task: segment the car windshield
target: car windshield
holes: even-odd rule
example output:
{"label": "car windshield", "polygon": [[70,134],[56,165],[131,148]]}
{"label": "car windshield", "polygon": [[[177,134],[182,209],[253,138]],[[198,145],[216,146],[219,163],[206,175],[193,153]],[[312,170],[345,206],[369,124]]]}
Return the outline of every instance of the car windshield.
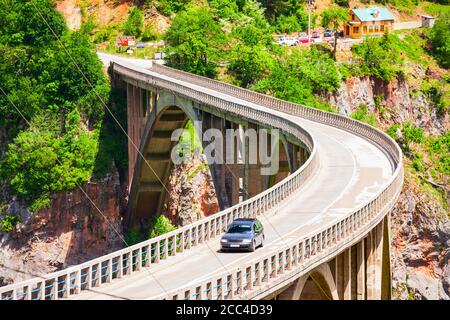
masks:
{"label": "car windshield", "polygon": [[252,231],[251,225],[249,224],[232,224],[227,232],[228,233],[251,233]]}

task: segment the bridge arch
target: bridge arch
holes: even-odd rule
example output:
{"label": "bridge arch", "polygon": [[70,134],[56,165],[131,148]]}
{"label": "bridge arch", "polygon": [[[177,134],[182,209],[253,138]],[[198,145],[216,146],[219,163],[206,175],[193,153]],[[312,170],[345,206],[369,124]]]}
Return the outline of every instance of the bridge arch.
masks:
{"label": "bridge arch", "polygon": [[323,263],[311,271],[301,277],[285,290],[279,294],[278,299],[281,300],[339,300],[336,285],[329,266],[328,263]]}
{"label": "bridge arch", "polygon": [[177,142],[170,139],[174,130],[185,128],[187,121],[197,121],[198,117],[192,102],[162,91],[139,89],[146,92],[143,96],[148,99],[148,115],[140,121],[146,121],[142,124],[144,128],[140,138],[139,155],[134,159],[130,159],[129,165],[134,167],[130,170],[132,173],[129,197],[128,211],[126,223],[127,227],[136,226],[143,227],[151,216],[162,213],[166,192],[166,187],[173,164],[171,160],[171,151]]}

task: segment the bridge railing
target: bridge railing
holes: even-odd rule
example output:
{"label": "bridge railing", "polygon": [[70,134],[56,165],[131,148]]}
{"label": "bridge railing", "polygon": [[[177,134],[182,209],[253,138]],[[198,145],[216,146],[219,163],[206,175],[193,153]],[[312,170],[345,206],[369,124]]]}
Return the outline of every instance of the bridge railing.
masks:
{"label": "bridge railing", "polygon": [[160,236],[66,269],[0,288],[0,300],[16,299],[31,300],[51,300],[65,298],[106,284],[153,265],[161,261],[198,245],[221,234],[234,219],[241,218],[255,217],[273,210],[281,202],[298,190],[314,173],[318,166],[318,157],[312,136],[297,124],[278,116],[231,102],[223,100],[169,81],[152,77],[147,74],[118,65],[114,65],[115,72],[141,80],[158,87],[163,87],[202,103],[214,106],[226,112],[233,113],[280,129],[296,137],[308,148],[311,154],[305,163],[301,168],[269,189],[247,200],[214,215]]}

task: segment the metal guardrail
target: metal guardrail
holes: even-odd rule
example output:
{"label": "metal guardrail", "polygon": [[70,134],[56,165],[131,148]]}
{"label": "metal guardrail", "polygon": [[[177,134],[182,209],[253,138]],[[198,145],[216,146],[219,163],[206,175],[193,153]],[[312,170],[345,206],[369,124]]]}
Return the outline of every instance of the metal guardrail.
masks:
{"label": "metal guardrail", "polygon": [[294,123],[281,117],[209,95],[160,77],[157,73],[200,85],[229,95],[274,109],[346,130],[365,138],[378,145],[390,158],[395,172],[385,188],[367,202],[340,220],[288,244],[284,248],[270,252],[262,258],[247,263],[242,267],[200,281],[194,285],[159,296],[164,299],[215,299],[248,298],[288,277],[298,276],[335,254],[365,234],[379,222],[393,205],[401,189],[403,178],[401,152],[397,144],[389,137],[379,130],[357,121],[338,115],[298,105],[209,79],[196,76],[154,64],[151,71],[142,71],[134,67],[128,67],[114,64],[114,71],[130,78],[176,92],[200,103],[204,103],[281,129],[293,135],[303,142],[311,152],[311,156],[301,168],[271,188],[250,199],[228,209],[184,227],[163,235],[67,269],[19,283],[0,288],[0,299],[53,299],[64,298],[101,285],[135,272],[217,236],[223,232],[230,222],[239,217],[254,217],[270,210],[302,186],[318,167],[318,155],[314,146],[314,140],[306,131]]}

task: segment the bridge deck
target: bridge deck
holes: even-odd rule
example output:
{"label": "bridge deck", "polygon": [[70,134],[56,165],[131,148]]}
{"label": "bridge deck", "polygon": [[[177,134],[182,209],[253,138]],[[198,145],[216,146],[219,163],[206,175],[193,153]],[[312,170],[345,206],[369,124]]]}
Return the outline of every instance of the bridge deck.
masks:
{"label": "bridge deck", "polygon": [[[317,229],[317,226],[340,218],[371,197],[387,183],[392,174],[392,167],[386,155],[377,147],[364,139],[342,130],[289,115],[282,114],[303,126],[315,138],[320,158],[320,167],[317,174],[310,179],[303,189],[293,195],[268,214],[259,217],[265,227],[266,240],[264,249],[258,249],[253,253],[242,252],[234,253],[219,253],[219,239],[213,239],[190,250],[167,259],[124,278],[98,288],[94,288],[72,297],[74,299],[150,299],[177,288],[183,287],[215,273],[220,273],[238,266],[241,261],[253,259],[263,255],[266,248],[281,248],[284,242]],[[198,87],[200,91],[213,94],[232,101],[244,104],[276,114],[281,113],[214,91]],[[174,82],[184,83],[176,79],[165,77]],[[110,57],[102,57],[104,61]],[[197,87],[187,83],[192,88]]]}

